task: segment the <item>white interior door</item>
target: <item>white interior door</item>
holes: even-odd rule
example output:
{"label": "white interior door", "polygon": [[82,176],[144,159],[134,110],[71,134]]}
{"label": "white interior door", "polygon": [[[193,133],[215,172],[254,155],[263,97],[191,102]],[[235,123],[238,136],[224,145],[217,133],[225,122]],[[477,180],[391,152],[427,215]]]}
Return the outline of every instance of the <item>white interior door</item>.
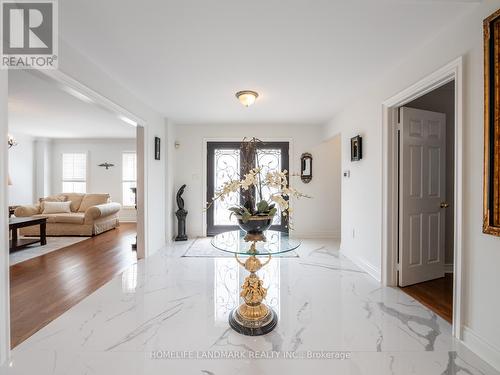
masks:
{"label": "white interior door", "polygon": [[400,215],[399,224],[400,228],[399,251],[399,286],[405,286],[442,277],[444,276],[445,231],[446,201],[446,119],[445,114],[403,107],[400,111]]}

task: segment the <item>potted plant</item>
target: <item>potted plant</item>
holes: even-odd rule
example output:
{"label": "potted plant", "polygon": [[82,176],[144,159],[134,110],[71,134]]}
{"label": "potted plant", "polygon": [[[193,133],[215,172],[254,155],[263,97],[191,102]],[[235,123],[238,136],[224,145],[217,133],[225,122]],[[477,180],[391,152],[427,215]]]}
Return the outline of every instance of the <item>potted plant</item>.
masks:
{"label": "potted plant", "polygon": [[[238,179],[232,179],[225,182],[216,193],[209,205],[218,200],[223,201],[235,193],[239,194],[241,204],[229,207],[230,217],[235,216],[241,229],[251,235],[262,236],[263,232],[270,228],[276,214],[280,213],[289,219],[291,211],[289,204],[290,198],[298,198],[308,196],[289,186],[288,171],[284,170],[265,171],[265,166],[260,166],[257,156],[257,145],[261,141],[253,137],[250,141],[243,140],[241,148],[243,169],[248,171]],[[263,194],[264,189],[269,194]]]}

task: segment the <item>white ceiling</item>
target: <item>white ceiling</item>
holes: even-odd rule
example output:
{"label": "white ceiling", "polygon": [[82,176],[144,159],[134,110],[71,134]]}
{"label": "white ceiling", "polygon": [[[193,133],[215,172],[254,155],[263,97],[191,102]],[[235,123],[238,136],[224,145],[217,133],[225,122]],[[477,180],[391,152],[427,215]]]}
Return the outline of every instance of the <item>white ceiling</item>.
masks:
{"label": "white ceiling", "polygon": [[[302,123],[313,124],[326,122],[348,100],[409,53],[476,5],[473,1],[399,0],[215,0],[151,0],[147,1],[117,0],[66,0],[60,3],[60,35],[70,44],[81,51],[144,101],[177,123]],[[261,94],[256,105],[247,109],[241,106],[234,97],[235,91],[252,88]]]}
{"label": "white ceiling", "polygon": [[9,75],[9,96],[8,100],[9,118],[9,131],[13,133],[23,133],[34,137],[55,138],[134,138],[136,134],[136,128],[118,119],[116,115],[100,107],[96,104],[86,102],[63,90],[64,89],[49,78],[45,78],[41,75],[18,70],[10,70]]}

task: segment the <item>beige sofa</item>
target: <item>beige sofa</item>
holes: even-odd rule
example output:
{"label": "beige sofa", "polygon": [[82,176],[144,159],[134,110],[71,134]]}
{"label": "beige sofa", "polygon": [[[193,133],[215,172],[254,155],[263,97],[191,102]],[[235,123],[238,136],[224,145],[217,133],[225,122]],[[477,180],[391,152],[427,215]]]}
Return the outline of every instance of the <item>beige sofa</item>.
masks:
{"label": "beige sofa", "polygon": [[[64,193],[40,199],[38,204],[31,206],[20,206],[15,209],[14,215],[17,217],[47,217],[47,221],[46,232],[48,236],[93,236],[115,228],[119,226],[118,213],[122,207],[119,203],[111,202],[109,194],[93,194]],[[43,214],[44,204],[47,201],[58,202],[71,201],[70,207],[71,213],[63,213]],[[39,236],[39,226],[32,226],[19,229],[19,234],[26,236]]]}

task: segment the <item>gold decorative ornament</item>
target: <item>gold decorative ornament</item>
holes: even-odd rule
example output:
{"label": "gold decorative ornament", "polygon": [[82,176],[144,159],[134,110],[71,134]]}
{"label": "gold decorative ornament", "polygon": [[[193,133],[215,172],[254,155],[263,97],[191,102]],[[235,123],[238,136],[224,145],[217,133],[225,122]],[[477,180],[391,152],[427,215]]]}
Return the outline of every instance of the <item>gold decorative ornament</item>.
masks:
{"label": "gold decorative ornament", "polygon": [[256,255],[256,241],[253,241],[249,253],[253,254],[243,262],[238,258],[237,254],[235,254],[236,261],[248,271],[250,275],[246,277],[242,286],[240,294],[244,301],[240,306],[232,311],[230,317],[229,322],[232,328],[240,333],[253,336],[265,334],[271,331],[277,325],[277,317],[275,312],[263,302],[267,294],[267,289],[263,286],[263,282],[255,273],[268,264],[271,260],[271,255],[267,253],[267,258],[263,263]]}

